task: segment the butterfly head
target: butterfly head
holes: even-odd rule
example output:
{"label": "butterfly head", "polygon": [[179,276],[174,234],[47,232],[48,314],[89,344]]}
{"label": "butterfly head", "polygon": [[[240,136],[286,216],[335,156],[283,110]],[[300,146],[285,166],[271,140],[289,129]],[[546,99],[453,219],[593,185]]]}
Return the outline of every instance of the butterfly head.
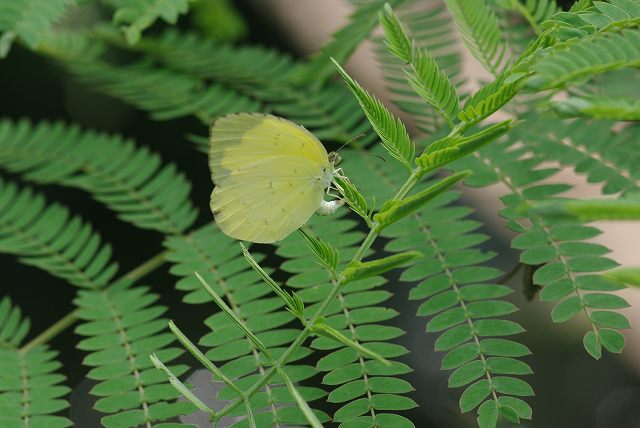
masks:
{"label": "butterfly head", "polygon": [[333,151],[329,153],[328,156],[329,161],[334,168],[341,162],[342,158],[339,154],[340,153],[336,152]]}

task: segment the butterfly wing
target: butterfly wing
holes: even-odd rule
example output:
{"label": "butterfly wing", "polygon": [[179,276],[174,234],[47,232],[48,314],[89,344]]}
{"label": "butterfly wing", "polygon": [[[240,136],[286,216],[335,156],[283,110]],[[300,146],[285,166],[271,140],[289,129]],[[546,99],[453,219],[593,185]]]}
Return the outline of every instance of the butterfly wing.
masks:
{"label": "butterfly wing", "polygon": [[303,157],[322,166],[328,164],[328,155],[323,145],[306,129],[287,120],[275,116],[255,113],[241,113],[224,116],[215,120],[211,129],[210,141],[209,164],[214,184],[219,184],[237,169],[249,166],[259,160],[264,160],[272,157],[287,155]]}
{"label": "butterfly wing", "polygon": [[271,243],[282,239],[304,224],[319,206],[323,199],[325,184],[323,177],[329,164],[326,151],[319,141],[303,128],[283,119],[268,115],[248,114],[238,114],[222,117],[215,122],[211,134],[210,165],[215,186],[211,196],[211,208],[218,226],[226,234],[240,240],[264,243]]}

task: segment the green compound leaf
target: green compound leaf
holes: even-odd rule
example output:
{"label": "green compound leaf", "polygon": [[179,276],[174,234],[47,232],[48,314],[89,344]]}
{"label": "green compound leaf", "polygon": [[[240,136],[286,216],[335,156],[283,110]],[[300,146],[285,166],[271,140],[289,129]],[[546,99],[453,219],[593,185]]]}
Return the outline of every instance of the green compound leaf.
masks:
{"label": "green compound leaf", "polygon": [[404,164],[410,171],[414,160],[415,150],[414,144],[411,140],[404,125],[399,119],[395,119],[389,111],[378,99],[371,95],[346,73],[346,72],[336,61],[332,59],[339,72],[349,88],[357,98],[366,115],[374,129],[379,136],[384,147],[390,155]]}
{"label": "green compound leaf", "polygon": [[97,289],[107,284],[117,273],[117,264],[111,261],[111,246],[101,244],[101,239],[89,224],[85,223],[78,217],[72,217],[66,208],[57,204],[47,205],[42,195],[34,194],[29,188],[22,190],[12,183],[0,180],[0,251],[17,255],[23,263],[35,266],[80,287]]}
{"label": "green compound leaf", "polygon": [[[392,101],[398,108],[412,117],[421,131],[432,135],[446,123],[448,114],[452,121],[456,121],[456,112],[459,108],[456,91],[453,85],[460,86],[463,82],[465,77],[462,72],[462,53],[448,12],[443,4],[431,4],[427,7],[416,1],[404,3],[394,9],[404,31],[400,32],[395,22],[385,27],[384,17],[380,19],[385,31],[385,37],[374,37],[375,51],[377,59],[380,64],[386,85],[393,94]],[[416,64],[412,65],[408,59],[415,57]],[[393,49],[397,44],[400,49]]]}
{"label": "green compound leaf", "polygon": [[[168,322],[161,318],[167,308],[155,304],[159,297],[149,292],[148,288],[132,285],[126,282],[118,282],[102,290],[82,290],[75,300],[78,316],[83,322],[76,329],[76,333],[86,337],[79,343],[78,348],[89,352],[83,363],[91,368],[87,376],[98,382],[90,392],[99,397],[94,408],[107,415],[102,418],[102,424],[107,427],[119,427],[126,423],[134,425],[155,423],[173,419],[178,415],[192,413],[195,409],[191,403],[175,402],[180,393],[166,383],[166,377],[154,369],[149,355],[155,353],[158,358],[168,363],[175,360],[183,351],[170,345],[176,340],[171,333],[165,331]],[[183,365],[170,365],[169,370],[176,375],[184,374],[189,368]]]}
{"label": "green compound leaf", "polygon": [[637,67],[640,63],[640,51],[636,48],[640,43],[640,32],[636,29],[625,29],[618,33],[608,33],[598,34],[585,40],[579,40],[566,44],[560,44],[558,48],[553,48],[548,55],[540,59],[533,67],[534,75],[528,79],[527,84],[530,88],[537,91],[545,89],[558,88],[574,82],[581,83],[596,75],[620,68]]}
{"label": "green compound leaf", "polygon": [[434,107],[443,116],[451,128],[452,127],[459,111],[459,102],[455,87],[449,80],[446,74],[440,70],[436,61],[425,49],[416,48],[414,42],[410,40],[399,19],[387,3],[384,10],[380,15],[380,21],[385,33],[385,42],[390,52],[406,63],[410,64],[411,70],[404,70],[409,84],[422,99]]}
{"label": "green compound leaf", "polygon": [[[565,322],[581,312],[587,316],[593,331],[585,336],[584,345],[588,352],[596,358],[601,356],[602,345],[597,333],[608,322],[625,327],[624,317],[600,319],[590,317],[591,313],[601,309],[617,309],[627,307],[627,303],[623,298],[609,294],[624,287],[619,281],[606,279],[599,273],[617,266],[615,262],[602,256],[609,251],[604,247],[580,241],[596,236],[599,232],[596,228],[586,226],[575,216],[559,220],[532,210],[523,209],[537,204],[567,190],[567,185],[539,183],[559,170],[541,166],[542,162],[555,157],[554,150],[548,151],[541,148],[559,147],[562,153],[558,158],[573,163],[578,160],[599,176],[595,181],[608,177],[617,184],[624,183],[616,180],[614,170],[607,167],[607,176],[590,156],[576,155],[572,145],[566,153],[562,141],[579,138],[581,142],[608,136],[610,125],[588,128],[589,136],[578,126],[565,129],[563,121],[555,123],[546,116],[532,115],[526,116],[527,126],[514,126],[507,139],[484,147],[475,156],[462,159],[453,165],[458,169],[472,169],[477,172],[466,180],[468,184],[485,186],[498,182],[506,184],[511,192],[501,198],[506,207],[500,213],[508,219],[508,226],[520,235],[513,240],[512,246],[522,250],[521,262],[535,265],[534,282],[543,286],[540,299],[548,301],[560,301],[552,313],[554,322]],[[635,188],[635,184],[627,178],[627,186],[617,187],[618,190]],[[549,129],[562,130],[553,136],[548,135]],[[572,200],[556,199],[562,203],[571,204]],[[536,147],[532,157],[530,147]],[[522,218],[527,218],[530,224],[523,222]]]}
{"label": "green compound leaf", "polygon": [[7,295],[0,302],[0,370],[2,374],[0,385],[0,405],[3,410],[0,420],[4,426],[27,427],[44,427],[63,428],[72,426],[72,422],[67,418],[57,414],[69,408],[69,404],[65,397],[69,394],[70,389],[62,384],[66,377],[56,372],[62,365],[58,359],[58,353],[51,350],[46,346],[27,344],[19,348],[24,338],[29,332],[29,319],[23,317],[21,309],[13,304]]}
{"label": "green compound leaf", "polygon": [[[237,242],[223,234],[212,225],[208,225],[188,235],[169,237],[165,244],[170,251],[166,258],[172,263],[171,273],[180,277],[176,287],[187,292],[185,300],[190,303],[210,303],[210,298],[192,272],[197,271],[218,295],[224,298],[234,313],[272,353],[277,359],[301,332],[290,323],[296,319],[287,308],[282,298],[273,295],[273,289],[266,285],[258,274],[250,268]],[[247,407],[235,388],[239,387],[245,390],[253,385],[270,368],[270,364],[257,346],[245,336],[244,331],[221,309],[205,320],[207,332],[198,343],[208,360],[212,361],[228,379],[232,379],[236,387],[228,385],[222,388],[218,394],[220,400],[236,400],[240,405],[230,414],[237,415],[247,414]],[[259,391],[249,403],[256,423],[268,426],[279,420],[295,425],[303,425],[308,423],[303,413],[294,404],[294,399],[277,373],[264,386],[271,391],[280,391],[268,395]],[[308,347],[302,345],[283,368],[296,384],[317,374],[315,367],[295,362],[311,353]],[[306,256],[305,265],[322,271],[301,235],[293,234],[290,238],[297,238],[296,253]],[[308,404],[326,394],[317,388],[310,396],[300,386],[296,385]],[[264,255],[254,251],[251,256],[256,262],[263,261]],[[327,414],[315,412],[320,421],[328,420]],[[264,272],[269,274],[270,270],[265,267]],[[283,285],[283,291],[290,293]],[[297,289],[293,297],[300,293]],[[336,227],[339,232],[344,229]]]}
{"label": "green compound leaf", "polygon": [[473,55],[488,71],[497,76],[503,66],[506,59],[508,49],[501,35],[498,21],[495,15],[483,1],[477,0],[445,0],[447,7],[451,13],[465,45]]}
{"label": "green compound leaf", "polygon": [[136,226],[170,234],[176,234],[182,232],[192,225],[197,215],[197,211],[189,199],[191,187],[185,177],[173,164],[163,165],[159,155],[118,136],[82,130],[78,127],[66,125],[60,122],[51,123],[43,122],[35,125],[26,120],[14,121],[0,120],[0,167],[22,175],[25,179],[41,184],[58,184],[82,189],[117,213],[119,218]]}

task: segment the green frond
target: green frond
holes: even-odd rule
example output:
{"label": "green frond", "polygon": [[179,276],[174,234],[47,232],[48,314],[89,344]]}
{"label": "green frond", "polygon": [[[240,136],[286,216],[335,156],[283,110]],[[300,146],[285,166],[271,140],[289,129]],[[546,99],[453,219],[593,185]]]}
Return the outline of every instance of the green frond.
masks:
{"label": "green frond", "polygon": [[[169,73],[163,79],[179,74],[181,79],[187,79],[191,85],[205,87],[210,84],[225,90],[217,99],[207,101],[193,109],[191,104],[198,99],[197,95],[186,94],[183,101],[165,97],[157,100],[167,107],[132,101],[138,107],[151,111],[164,109],[177,110],[178,114],[194,114],[208,125],[210,116],[237,111],[266,111],[285,117],[304,126],[320,139],[347,142],[359,134],[366,134],[359,144],[365,145],[376,138],[358,103],[344,86],[338,82],[331,82],[315,91],[308,86],[295,84],[295,77],[302,64],[294,61],[286,54],[256,46],[235,46],[204,39],[192,33],[182,33],[175,31],[166,31],[158,38],[144,38],[134,46],[124,46],[138,52],[142,52],[166,66],[163,70]],[[159,96],[152,91],[153,85],[146,85],[131,90],[139,91],[138,100],[155,99]],[[107,41],[118,44],[109,31],[99,33]],[[155,68],[146,73],[143,66],[139,74],[143,84],[143,75],[158,73]],[[126,99],[132,97],[126,92],[120,95],[109,89],[110,94]],[[120,86],[125,89],[127,77],[119,73]],[[209,104],[215,108],[214,101],[220,107],[208,113]],[[174,83],[174,91],[181,86]],[[112,67],[115,74],[119,71]]]}
{"label": "green frond", "polygon": [[[402,330],[383,323],[399,314],[394,310],[381,305],[392,296],[389,292],[379,289],[386,281],[378,276],[351,282],[347,284],[324,312],[326,324],[336,330],[344,337],[385,359],[392,361],[390,366],[375,359],[371,360],[372,355],[364,351],[358,352],[353,346],[329,337],[319,337],[310,344],[322,356],[317,364],[317,369],[326,373],[322,382],[333,389],[326,400],[339,406],[334,416],[334,421],[346,425],[358,423],[371,425],[414,426],[410,421],[396,412],[417,406],[411,399],[402,395],[413,390],[410,384],[397,376],[412,369],[392,359],[408,352],[405,348],[389,341],[403,334]],[[307,313],[314,314],[320,303],[333,289],[331,274],[314,262],[315,256],[307,247],[302,236],[294,234],[278,244],[277,254],[288,259],[280,268],[291,275],[287,282],[305,302]],[[363,237],[362,233],[353,229],[356,224],[354,220],[333,216],[314,216],[308,225],[311,231],[338,250],[343,260],[351,258]],[[354,161],[361,165],[371,159],[355,152],[346,152],[345,157],[345,167],[350,178]],[[367,168],[358,168],[361,173],[365,173]]]}
{"label": "green frond", "polygon": [[540,157],[556,160],[563,165],[571,167],[579,174],[585,174],[589,182],[603,183],[602,193],[609,194],[634,192],[640,190],[640,159],[634,144],[640,136],[640,126],[634,125],[626,127],[618,132],[612,132],[611,123],[578,121],[570,122],[547,115],[528,114],[526,127],[536,139],[529,138],[528,145]]}
{"label": "green frond", "polygon": [[451,13],[465,45],[476,59],[493,75],[498,76],[501,70],[508,59],[508,48],[502,37],[496,16],[487,6],[483,0],[445,0],[447,7]]}
{"label": "green frond", "polygon": [[136,44],[140,39],[143,31],[153,25],[156,20],[161,19],[170,24],[176,24],[180,15],[187,13],[190,0],[101,0],[115,9],[112,22],[116,25],[122,25],[124,34],[129,44]]}
{"label": "green frond", "polygon": [[[517,359],[530,353],[526,347],[505,337],[525,331],[518,324],[501,318],[517,310],[513,304],[499,299],[513,292],[509,288],[495,282],[502,272],[484,265],[495,256],[481,251],[476,246],[486,240],[488,236],[475,232],[482,224],[465,218],[470,214],[470,209],[449,204],[457,199],[457,193],[446,191],[433,199],[421,209],[413,213],[404,220],[385,229],[383,236],[390,239],[384,251],[395,253],[416,249],[424,254],[423,258],[402,273],[400,280],[418,282],[409,295],[411,299],[425,300],[418,310],[418,315],[432,317],[427,324],[427,331],[441,334],[436,342],[436,350],[446,352],[442,365],[442,369],[453,370],[449,381],[450,387],[465,387],[460,400],[460,408],[464,412],[480,407],[478,411],[483,421],[490,406],[501,409],[505,406],[513,406],[521,419],[531,419],[531,407],[516,396],[533,395],[528,383],[512,376],[532,373],[528,365]],[[372,192],[382,198],[384,194],[379,188],[394,189],[395,183],[389,178],[395,175],[386,167],[380,169],[379,180],[367,179],[361,182],[352,177],[367,193]],[[419,184],[416,189],[417,194],[432,185],[433,181]],[[482,427],[495,427],[497,416],[492,424],[483,423]]]}
{"label": "green frond", "polygon": [[208,126],[214,117],[224,114],[243,111],[258,111],[262,108],[259,103],[220,85],[213,84],[208,86],[200,80],[166,69],[157,68],[145,61],[119,66],[99,61],[78,61],[65,64],[80,80],[97,88],[109,95],[119,98],[143,110],[148,111],[154,120],[167,120],[190,115],[194,115]]}
{"label": "green frond", "polygon": [[[166,362],[176,359],[183,351],[170,345],[175,341],[174,335],[166,331],[167,320],[162,318],[167,308],[155,304],[160,296],[150,293],[148,287],[134,286],[122,281],[102,290],[82,290],[74,301],[77,307],[77,315],[84,322],[76,328],[76,333],[85,337],[76,347],[89,353],[82,363],[92,368],[86,376],[99,382],[92,388],[91,393],[99,398],[94,408],[107,415],[102,418],[102,425],[108,428],[145,425],[170,420],[178,415],[191,413],[195,410],[191,403],[175,401],[179,394],[171,385],[167,384],[165,376],[154,368],[149,356],[152,352]],[[189,368],[184,365],[172,365],[171,370],[179,375],[185,373]]]}
{"label": "green frond", "polygon": [[[250,268],[237,242],[223,234],[213,226],[206,226],[189,235],[168,238],[165,245],[170,249],[166,259],[174,264],[170,272],[181,277],[176,287],[189,293],[183,299],[190,303],[201,303],[210,302],[211,298],[201,287],[193,273],[197,271],[234,314],[270,351],[274,358],[278,358],[284,351],[300,334],[299,328],[287,325],[296,318],[286,309],[284,300],[274,295],[272,289],[261,281],[260,276]],[[244,391],[257,382],[269,367],[262,352],[244,336],[243,330],[223,311],[218,311],[204,322],[212,330],[203,336],[198,344],[209,349],[204,355],[216,365]],[[278,423],[304,424],[307,420],[297,407],[289,406],[294,401],[278,375],[274,375],[261,391],[257,392],[251,401],[251,408],[256,419],[267,425]],[[306,356],[312,351],[302,345],[291,357],[284,369],[294,383],[315,376],[316,370],[311,366],[295,363],[295,361]],[[300,387],[301,395],[309,402],[327,395],[320,388]],[[229,385],[219,391],[217,399],[227,401],[239,399],[238,392]],[[256,253],[252,255],[254,260],[262,260],[263,255]],[[327,421],[329,416],[320,413],[320,420]],[[245,414],[241,407],[231,414]],[[301,242],[306,251],[305,243]]]}
{"label": "green frond", "polygon": [[68,126],[60,122],[33,124],[26,120],[17,121],[0,120],[0,168],[22,174],[28,180],[45,184],[52,183],[77,187],[89,192],[98,200],[116,212],[123,221],[131,222],[139,227],[174,234],[182,232],[190,226],[198,213],[189,200],[190,184],[173,164],[163,166],[159,156],[145,148],[139,148],[131,141],[119,137],[82,130],[75,126]]}
{"label": "green frond", "polygon": [[13,42],[18,38],[31,49],[36,49],[43,38],[50,30],[51,25],[60,19],[73,2],[72,0],[0,0],[0,59],[7,56]]}
{"label": "green frond", "polygon": [[[530,123],[525,122],[510,133],[508,140],[484,148],[473,157],[463,159],[457,163],[456,168],[472,168],[478,173],[467,180],[468,184],[484,186],[500,181],[509,188],[510,193],[500,198],[506,207],[500,212],[507,220],[507,226],[519,234],[512,242],[512,246],[521,251],[520,262],[537,267],[533,279],[535,283],[543,287],[540,296],[541,300],[559,302],[552,312],[553,322],[564,322],[583,312],[592,328],[585,336],[584,346],[594,358],[600,358],[603,346],[611,352],[621,352],[624,341],[619,329],[627,328],[626,317],[612,310],[628,307],[628,303],[623,298],[610,293],[623,287],[603,278],[600,273],[618,265],[614,261],[604,256],[610,251],[604,246],[583,241],[599,234],[599,230],[583,224],[577,220],[553,220],[534,212],[524,215],[523,208],[543,200],[547,200],[571,188],[565,184],[542,184],[538,182],[554,175],[559,169],[539,167],[546,157],[526,155],[531,152],[526,145],[528,141],[546,137],[531,133]],[[513,148],[516,143],[524,143],[521,147]],[[611,322],[614,318],[621,322]],[[530,224],[522,219],[527,218]]]}
{"label": "green frond", "polygon": [[[435,96],[433,100],[447,111],[457,110],[455,99],[450,96],[447,104],[445,97],[456,94],[453,85],[461,85],[463,76],[461,72],[462,58],[457,49],[457,38],[447,11],[443,5],[425,8],[423,3],[414,1],[401,6],[396,10],[403,29],[416,51],[421,53],[421,72],[433,70],[435,65],[441,76],[446,76],[450,83],[444,82],[441,78],[435,79],[429,74],[422,73],[415,83]],[[407,79],[407,53],[404,60],[390,53],[384,37],[375,37],[374,44],[376,57],[381,66],[386,85],[393,95],[392,102],[403,111],[410,114],[422,131],[431,134],[443,124],[442,114],[430,105],[425,105],[423,95],[429,95],[426,93],[419,95]],[[404,36],[394,30],[395,38]],[[438,92],[445,89],[444,93]]]}
{"label": "green frond", "polygon": [[331,59],[340,63],[345,63],[358,46],[367,38],[378,23],[377,12],[382,9],[386,2],[392,6],[401,4],[406,0],[372,0],[371,2],[361,3],[349,18],[349,22],[333,34],[331,41],[321,48],[304,68],[298,78],[302,82],[320,87],[336,72],[331,63]]}
{"label": "green frond", "polygon": [[526,81],[529,88],[538,91],[546,89],[561,88],[570,84],[576,85],[587,81],[597,75],[618,69],[640,66],[640,30],[634,29],[627,29],[619,32],[613,32],[598,34],[586,39],[580,39],[564,44],[560,44],[550,50],[548,54],[538,60],[532,69],[535,74]]}
{"label": "green frond", "polygon": [[22,263],[35,266],[80,287],[89,288],[100,288],[109,282],[117,272],[117,264],[111,261],[111,247],[101,243],[100,237],[89,224],[85,223],[78,217],[72,217],[66,208],[58,204],[47,205],[45,198],[28,188],[21,191],[15,184],[0,179],[0,252],[17,255]]}
{"label": "green frond", "polygon": [[552,110],[562,116],[569,117],[582,117],[609,120],[632,121],[640,121],[640,100],[637,99],[601,96],[587,96],[585,97],[572,97],[565,100],[552,102],[551,105]]}
{"label": "green frond", "polygon": [[72,426],[72,422],[67,418],[57,414],[68,408],[69,404],[65,397],[71,389],[63,385],[65,377],[55,372],[63,365],[57,359],[58,353],[43,346],[20,348],[24,337],[29,333],[29,318],[23,318],[20,308],[12,304],[10,297],[6,296],[0,301],[0,407],[2,411],[0,418],[0,426],[32,428],[42,427],[63,428]]}
{"label": "green frond", "polygon": [[409,84],[422,99],[434,107],[439,113],[443,115],[449,126],[453,128],[459,109],[459,101],[455,88],[444,72],[440,70],[436,61],[425,49],[415,48],[415,42],[409,39],[400,21],[391,8],[387,5],[384,12],[380,16],[380,20],[385,32],[385,41],[390,52],[406,63],[410,64],[411,70],[405,71]]}
{"label": "green frond", "polygon": [[390,111],[374,96],[370,94],[348,75],[344,69],[333,59],[335,65],[349,88],[357,98],[365,114],[376,132],[380,137],[382,144],[390,155],[405,165],[411,171],[415,153],[415,147],[409,136],[405,126],[400,119],[394,118]]}

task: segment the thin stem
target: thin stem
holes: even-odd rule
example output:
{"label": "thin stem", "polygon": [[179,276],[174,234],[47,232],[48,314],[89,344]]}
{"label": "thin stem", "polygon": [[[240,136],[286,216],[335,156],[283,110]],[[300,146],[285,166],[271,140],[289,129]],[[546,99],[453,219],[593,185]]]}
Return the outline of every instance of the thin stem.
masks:
{"label": "thin stem", "polygon": [[[47,343],[59,334],[75,323],[78,319],[75,308],[74,309],[26,344],[20,348],[20,353],[25,354],[35,347]],[[125,279],[134,281],[144,276],[157,268],[163,264],[165,260],[165,256],[169,253],[167,249],[151,258],[137,267],[133,269],[114,282],[117,282]]]}
{"label": "thin stem", "polygon": [[41,333],[21,348],[20,349],[20,353],[24,355],[34,348],[49,341],[77,321],[76,311],[74,310],[66,315]]}
{"label": "thin stem", "polygon": [[[345,284],[345,277],[341,273],[336,280],[332,281],[334,286],[328,296],[324,299],[311,319],[306,323],[304,328],[300,334],[296,339],[274,364],[264,373],[262,377],[245,392],[245,397],[250,397],[267,384],[271,377],[280,369],[285,365],[290,355],[298,349],[304,342],[311,333],[310,329],[324,313],[328,307],[336,298]],[[374,224],[350,262],[358,262],[362,260],[380,233],[377,229]],[[393,199],[403,199],[418,181],[422,175],[420,170],[416,167],[394,196]],[[239,399],[224,407],[216,416],[217,421],[243,403],[243,399]]]}

